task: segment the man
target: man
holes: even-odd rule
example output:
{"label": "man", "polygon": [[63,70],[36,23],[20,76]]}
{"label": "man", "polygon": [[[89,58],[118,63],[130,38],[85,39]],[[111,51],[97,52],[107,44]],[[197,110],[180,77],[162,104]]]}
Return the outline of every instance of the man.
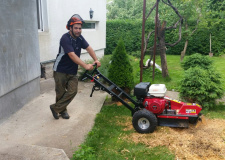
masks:
{"label": "man", "polygon": [[78,81],[76,76],[79,65],[88,70],[93,70],[93,64],[87,64],[80,59],[81,48],[86,49],[89,54],[93,59],[95,64],[100,68],[101,64],[98,60],[94,51],[81,34],[83,20],[78,14],[74,14],[69,20],[66,27],[70,31],[62,36],[60,40],[59,52],[57,56],[53,67],[54,73],[55,86],[56,96],[56,103],[49,106],[55,119],[59,119],[59,115],[61,115],[63,119],[69,119],[69,115],[67,111],[67,106],[73,99],[77,93]]}

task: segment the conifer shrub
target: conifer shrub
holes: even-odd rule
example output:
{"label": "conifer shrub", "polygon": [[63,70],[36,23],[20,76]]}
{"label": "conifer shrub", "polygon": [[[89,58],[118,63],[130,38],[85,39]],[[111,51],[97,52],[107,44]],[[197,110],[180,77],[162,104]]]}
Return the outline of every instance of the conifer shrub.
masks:
{"label": "conifer shrub", "polygon": [[215,69],[212,65],[212,61],[207,57],[196,54],[188,57],[186,57],[186,59],[182,67],[186,70],[184,76],[181,81],[180,84],[180,97],[184,100],[188,101],[189,102],[194,102],[198,103],[204,107],[202,108],[209,109],[213,109],[216,105],[216,99],[218,99],[222,98],[224,91],[222,87],[221,76],[217,73]]}
{"label": "conifer shrub", "polygon": [[121,38],[118,42],[117,46],[114,51],[111,60],[111,64],[109,67],[108,74],[108,78],[117,85],[121,88],[125,90],[126,92],[130,93],[130,92],[134,85],[133,69],[128,56],[126,52],[124,43],[122,39]]}
{"label": "conifer shrub", "polygon": [[192,67],[194,67],[198,66],[204,69],[208,69],[212,67],[213,60],[212,62],[211,58],[210,60],[208,56],[204,56],[198,53],[196,53],[190,56],[186,56],[184,60],[182,61],[181,66],[184,70],[186,70]]}

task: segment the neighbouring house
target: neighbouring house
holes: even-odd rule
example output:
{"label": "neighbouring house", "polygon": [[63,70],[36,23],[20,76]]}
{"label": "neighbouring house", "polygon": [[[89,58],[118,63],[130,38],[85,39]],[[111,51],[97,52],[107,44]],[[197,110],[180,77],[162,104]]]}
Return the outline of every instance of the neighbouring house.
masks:
{"label": "neighbouring house", "polygon": [[[83,35],[95,51],[98,57],[102,57],[104,53],[106,37],[106,0],[33,0],[0,0],[0,75],[0,123],[2,122],[22,107],[31,100],[40,95],[40,86],[41,64],[46,73],[43,75],[48,78],[52,76],[52,65],[58,52],[59,42],[62,35],[67,32],[66,28],[66,24],[69,18],[75,13],[80,15],[86,23],[83,30]],[[82,51],[81,59],[85,61],[89,59],[85,51]],[[90,10],[94,11],[93,18],[90,17]]]}

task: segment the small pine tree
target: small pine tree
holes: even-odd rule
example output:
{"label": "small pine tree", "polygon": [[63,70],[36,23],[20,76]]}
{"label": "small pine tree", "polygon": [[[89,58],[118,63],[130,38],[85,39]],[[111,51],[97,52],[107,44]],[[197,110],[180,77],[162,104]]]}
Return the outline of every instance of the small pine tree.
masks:
{"label": "small pine tree", "polygon": [[204,56],[198,53],[194,53],[196,54],[193,54],[190,56],[185,57],[184,61],[181,63],[181,67],[185,70],[188,70],[189,68],[198,66],[204,69],[208,69],[211,68],[213,61],[206,56]]}
{"label": "small pine tree", "polygon": [[126,52],[124,43],[122,39],[121,38],[118,42],[117,46],[114,51],[112,56],[111,63],[110,67],[109,68],[108,75],[109,79],[127,92],[130,93],[130,91],[134,84],[133,71],[133,69],[130,63],[129,58]]}
{"label": "small pine tree", "polygon": [[216,99],[222,98],[224,91],[222,87],[221,78],[220,74],[218,74],[212,65],[212,61],[207,57],[199,54],[195,54],[188,57],[187,57],[182,66],[184,68],[185,72],[183,79],[181,80],[180,91],[180,96],[181,98],[190,102],[196,102],[203,106],[206,109],[212,109],[215,107]]}

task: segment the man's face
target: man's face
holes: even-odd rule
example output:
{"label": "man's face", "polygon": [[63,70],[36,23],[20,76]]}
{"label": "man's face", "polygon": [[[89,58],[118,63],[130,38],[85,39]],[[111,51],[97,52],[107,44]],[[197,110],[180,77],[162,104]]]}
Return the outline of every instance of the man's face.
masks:
{"label": "man's face", "polygon": [[80,24],[74,24],[72,28],[70,28],[70,30],[75,38],[80,36],[81,34],[82,29],[82,25]]}

